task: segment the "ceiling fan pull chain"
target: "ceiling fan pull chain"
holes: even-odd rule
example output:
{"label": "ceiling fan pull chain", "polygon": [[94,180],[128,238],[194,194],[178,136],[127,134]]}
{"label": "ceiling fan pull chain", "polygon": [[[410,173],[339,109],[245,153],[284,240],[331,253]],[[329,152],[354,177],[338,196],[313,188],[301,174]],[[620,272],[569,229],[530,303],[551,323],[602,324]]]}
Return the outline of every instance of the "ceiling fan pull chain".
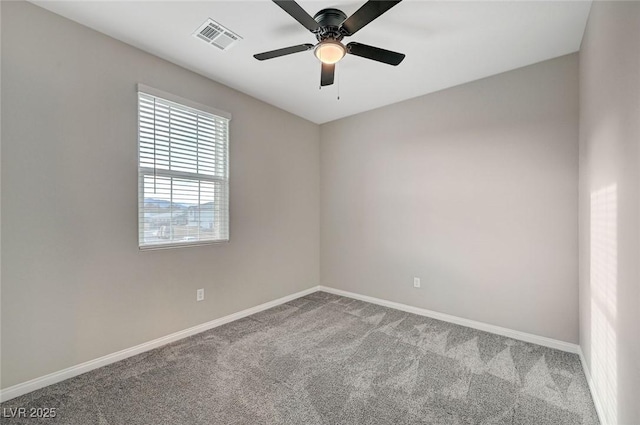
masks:
{"label": "ceiling fan pull chain", "polygon": [[340,99],[340,66],[336,64],[336,71],[338,80],[337,83],[337,101],[341,100]]}
{"label": "ceiling fan pull chain", "polygon": [[[322,87],[322,68],[321,71],[321,82],[319,86],[319,90],[321,91]],[[322,63],[322,51],[321,52],[320,50],[318,58]]]}

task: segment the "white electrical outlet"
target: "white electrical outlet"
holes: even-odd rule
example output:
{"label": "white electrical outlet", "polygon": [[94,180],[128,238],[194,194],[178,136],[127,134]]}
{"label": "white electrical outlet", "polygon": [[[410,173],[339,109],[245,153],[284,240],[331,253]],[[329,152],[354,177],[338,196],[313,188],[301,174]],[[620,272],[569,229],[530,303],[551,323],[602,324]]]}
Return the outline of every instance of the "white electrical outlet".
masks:
{"label": "white electrical outlet", "polygon": [[199,301],[200,301],[204,300],[205,297],[204,290],[202,287],[201,289],[197,289],[196,300]]}
{"label": "white electrical outlet", "polygon": [[421,278],[415,277],[414,276],[413,283],[414,288],[420,288],[421,284],[420,279]]}

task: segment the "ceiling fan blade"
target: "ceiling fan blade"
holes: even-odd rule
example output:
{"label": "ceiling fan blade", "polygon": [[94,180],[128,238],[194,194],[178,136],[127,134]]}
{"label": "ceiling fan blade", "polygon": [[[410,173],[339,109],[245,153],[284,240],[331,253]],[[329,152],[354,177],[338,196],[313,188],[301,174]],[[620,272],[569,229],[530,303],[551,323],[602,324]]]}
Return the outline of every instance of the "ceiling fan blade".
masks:
{"label": "ceiling fan blade", "polygon": [[325,86],[332,85],[334,82],[335,64],[328,64],[322,63],[321,78],[321,86]]}
{"label": "ceiling fan blade", "polygon": [[314,31],[320,28],[318,24],[299,4],[292,0],[272,0],[276,4],[296,20],[310,31]]}
{"label": "ceiling fan blade", "polygon": [[283,48],[254,55],[254,59],[255,58],[261,61],[291,54],[309,50],[315,46],[312,44],[303,44],[300,45]]}
{"label": "ceiling fan blade", "polygon": [[349,35],[353,35],[359,30],[400,2],[402,0],[388,1],[370,0],[361,7],[341,24],[341,28]]}
{"label": "ceiling fan blade", "polygon": [[402,62],[406,55],[399,53],[355,42],[352,42],[347,44],[346,48],[348,53],[365,58],[395,66],[396,66]]}

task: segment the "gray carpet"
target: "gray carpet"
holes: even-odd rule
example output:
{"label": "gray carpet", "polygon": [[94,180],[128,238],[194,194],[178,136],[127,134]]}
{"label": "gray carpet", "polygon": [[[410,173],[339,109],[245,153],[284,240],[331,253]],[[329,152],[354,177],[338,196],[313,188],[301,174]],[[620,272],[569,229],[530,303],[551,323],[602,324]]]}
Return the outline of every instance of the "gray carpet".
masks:
{"label": "gray carpet", "polygon": [[9,408],[56,407],[55,419],[1,419],[2,424],[154,424],[345,424],[418,424],[457,425],[468,424],[551,425],[598,424],[597,417],[579,359],[575,355],[323,292],[317,292],[308,296],[23,396],[2,404],[5,414]]}

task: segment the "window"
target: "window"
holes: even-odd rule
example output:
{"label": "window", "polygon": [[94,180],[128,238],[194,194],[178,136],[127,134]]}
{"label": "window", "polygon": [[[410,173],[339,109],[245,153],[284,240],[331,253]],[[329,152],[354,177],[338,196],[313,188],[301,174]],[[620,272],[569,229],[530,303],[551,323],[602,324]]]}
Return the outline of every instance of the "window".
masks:
{"label": "window", "polygon": [[229,240],[229,216],[228,125],[231,115],[139,84],[138,93],[139,210],[139,245],[140,249],[192,245]]}

